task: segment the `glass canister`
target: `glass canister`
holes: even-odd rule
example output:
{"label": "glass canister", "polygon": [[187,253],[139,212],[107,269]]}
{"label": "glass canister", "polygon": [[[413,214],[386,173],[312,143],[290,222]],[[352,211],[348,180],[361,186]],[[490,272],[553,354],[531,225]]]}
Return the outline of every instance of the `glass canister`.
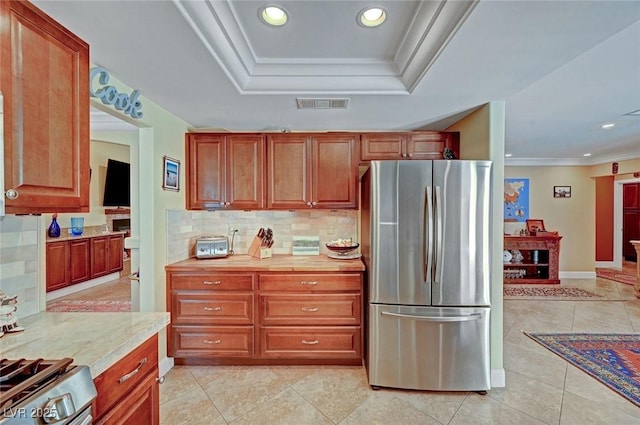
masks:
{"label": "glass canister", "polygon": [[84,223],[84,218],[80,217],[73,217],[70,219],[71,225],[71,231],[74,236],[78,236],[82,234],[83,233]]}

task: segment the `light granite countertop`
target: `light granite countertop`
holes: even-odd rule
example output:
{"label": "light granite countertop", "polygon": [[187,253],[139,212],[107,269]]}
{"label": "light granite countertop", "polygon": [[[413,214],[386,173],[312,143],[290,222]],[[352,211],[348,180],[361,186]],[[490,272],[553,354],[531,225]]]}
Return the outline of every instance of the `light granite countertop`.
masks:
{"label": "light granite countertop", "polygon": [[[115,235],[126,235],[128,231],[104,231],[104,226],[94,226],[97,228],[85,228],[85,230],[82,234],[77,236],[64,232],[61,233],[61,236],[55,237],[46,236],[46,243],[61,241],[74,240],[93,238],[97,237]],[[66,228],[63,230],[66,231]]]}
{"label": "light granite countertop", "polygon": [[333,259],[325,255],[306,256],[276,255],[270,258],[260,259],[245,255],[233,255],[225,258],[201,259],[191,258],[167,265],[165,269],[169,271],[235,271],[256,272],[265,271],[332,272],[342,272],[365,271],[365,266],[361,259]]}
{"label": "light granite countertop", "polygon": [[18,321],[19,326],[26,328],[23,332],[9,333],[0,338],[0,357],[11,359],[21,358],[55,360],[67,357],[73,358],[74,364],[90,366],[91,376],[95,378],[142,343],[168,325],[170,321],[169,312],[139,313],[99,313],[95,312],[53,313],[46,312],[32,315]]}

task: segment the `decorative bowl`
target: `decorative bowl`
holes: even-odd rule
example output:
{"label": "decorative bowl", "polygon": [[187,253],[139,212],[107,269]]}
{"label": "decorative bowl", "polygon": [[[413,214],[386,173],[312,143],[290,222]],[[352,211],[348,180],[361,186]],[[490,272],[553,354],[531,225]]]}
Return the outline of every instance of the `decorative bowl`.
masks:
{"label": "decorative bowl", "polygon": [[349,246],[332,245],[328,243],[326,245],[327,249],[340,255],[346,255],[355,250],[359,247],[359,243],[356,243]]}

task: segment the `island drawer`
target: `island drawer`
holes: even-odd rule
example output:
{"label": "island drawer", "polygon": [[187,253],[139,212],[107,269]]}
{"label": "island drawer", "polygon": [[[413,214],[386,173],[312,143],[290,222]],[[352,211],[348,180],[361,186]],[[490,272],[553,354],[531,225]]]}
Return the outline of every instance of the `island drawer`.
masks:
{"label": "island drawer", "polygon": [[175,352],[169,354],[170,356],[179,357],[249,357],[253,356],[254,350],[254,326],[173,326],[172,330],[174,341]]}
{"label": "island drawer", "polygon": [[172,297],[172,307],[173,323],[178,324],[228,324],[249,325],[253,324],[253,309],[254,297],[253,293],[243,294],[217,293],[208,293],[204,294],[194,293],[181,293],[179,292]]}
{"label": "island drawer", "polygon": [[265,358],[361,358],[361,327],[326,327],[263,327],[260,332],[261,342],[261,356]]}
{"label": "island drawer", "polygon": [[356,326],[361,324],[361,299],[359,294],[262,294],[260,298],[261,324],[266,325],[349,325]]}
{"label": "island drawer", "polygon": [[237,274],[185,273],[169,273],[170,287],[173,290],[199,290],[222,291],[250,291],[254,290],[255,275],[251,274]]}
{"label": "island drawer", "polygon": [[325,291],[329,292],[338,291],[360,291],[362,286],[361,279],[361,274],[297,274],[292,273],[288,274],[261,274],[259,277],[259,289],[264,292],[268,291],[291,292],[320,292]]}

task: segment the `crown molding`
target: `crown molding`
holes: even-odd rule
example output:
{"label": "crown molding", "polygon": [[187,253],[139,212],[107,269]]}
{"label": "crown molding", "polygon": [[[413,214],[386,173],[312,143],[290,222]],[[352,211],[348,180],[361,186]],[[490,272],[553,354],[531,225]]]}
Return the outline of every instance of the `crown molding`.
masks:
{"label": "crown molding", "polygon": [[597,165],[606,163],[637,159],[640,159],[640,153],[625,153],[619,154],[605,155],[596,157],[580,158],[505,158],[504,167],[532,166],[586,166]]}
{"label": "crown molding", "polygon": [[236,89],[242,94],[294,94],[303,92],[307,94],[331,93],[336,94],[406,95],[412,92],[443,49],[476,5],[477,0],[442,0],[438,2],[422,2],[401,43],[393,61],[349,59],[289,58],[276,59],[258,58],[251,46],[251,41],[242,27],[233,3],[229,1],[184,2],[173,0],[174,4],[208,51],[219,64]]}

